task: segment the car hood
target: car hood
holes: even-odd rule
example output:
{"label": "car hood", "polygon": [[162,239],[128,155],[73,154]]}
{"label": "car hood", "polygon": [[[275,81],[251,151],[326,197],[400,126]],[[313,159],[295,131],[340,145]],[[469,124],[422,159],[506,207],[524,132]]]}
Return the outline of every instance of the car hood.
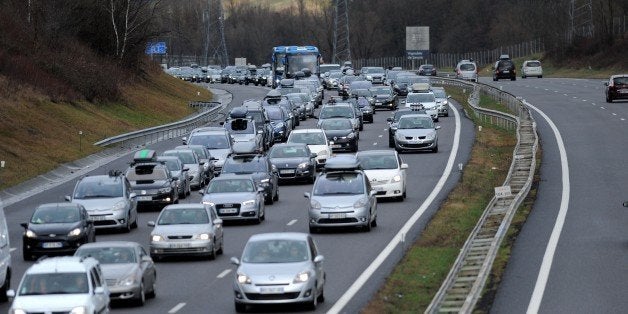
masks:
{"label": "car hood", "polygon": [[115,198],[103,198],[81,199],[73,199],[72,202],[80,204],[84,206],[88,211],[97,210],[109,210],[117,203],[126,200],[122,197],[117,197]]}
{"label": "car hood", "polygon": [[252,192],[231,192],[229,193],[209,193],[204,195],[202,199],[203,202],[224,203],[240,203],[247,200],[256,199],[256,193]]}
{"label": "car hood", "polygon": [[374,169],[370,170],[364,170],[365,173],[367,177],[370,182],[376,181],[377,182],[382,181],[387,182],[391,180],[395,175],[399,174],[399,170],[397,169]]}
{"label": "car hood", "polygon": [[377,94],[379,95],[375,95],[374,98],[377,99],[387,99],[391,97],[390,95],[382,94]]}
{"label": "car hood", "polygon": [[398,134],[401,136],[413,137],[426,136],[432,134],[436,132],[434,129],[397,129],[396,134]]}
{"label": "car hood", "polygon": [[27,312],[61,312],[65,311],[69,312],[72,308],[83,305],[87,305],[91,303],[90,301],[91,296],[87,293],[81,294],[61,294],[39,295],[33,295],[17,296],[12,303],[12,308],[17,308],[25,310]]}
{"label": "car hood", "polygon": [[271,163],[278,167],[278,168],[287,167],[291,168],[296,166],[304,162],[309,162],[309,158],[305,157],[292,157],[288,158],[270,158]]}
{"label": "car hood", "polygon": [[139,266],[135,263],[117,263],[115,264],[100,264],[105,279],[121,279],[130,275],[134,273],[138,272]]}
{"label": "car hood", "polygon": [[211,156],[217,158],[220,162],[224,162],[225,158],[226,159],[230,152],[230,149],[209,149]]}
{"label": "car hood", "polygon": [[172,225],[156,225],[151,233],[152,236],[154,234],[171,236],[172,235],[186,235],[203,233],[212,231],[209,224],[174,224]]}
{"label": "car hood", "polygon": [[238,269],[238,273],[243,273],[250,277],[253,283],[258,284],[265,284],[274,283],[278,284],[283,283],[292,283],[298,273],[312,268],[309,261],[304,262],[290,263],[242,263]]}
{"label": "car hood", "polygon": [[325,133],[327,137],[329,140],[333,140],[334,137],[344,137],[349,135],[354,130],[350,129],[344,129],[342,130],[325,130]]}
{"label": "car hood", "polygon": [[322,151],[327,150],[328,152],[328,145],[308,145],[309,148],[312,153],[316,153],[317,154]]}
{"label": "car hood", "polygon": [[27,228],[32,231],[39,236],[52,234],[61,235],[66,235],[75,228],[80,227],[81,222],[75,222],[71,223],[58,223],[36,224],[30,223]]}
{"label": "car hood", "polygon": [[335,195],[313,196],[313,199],[319,202],[323,208],[334,208],[338,207],[339,209],[344,208],[342,209],[349,207],[353,210],[353,204],[360,199],[365,196],[362,194],[358,194],[356,195]]}

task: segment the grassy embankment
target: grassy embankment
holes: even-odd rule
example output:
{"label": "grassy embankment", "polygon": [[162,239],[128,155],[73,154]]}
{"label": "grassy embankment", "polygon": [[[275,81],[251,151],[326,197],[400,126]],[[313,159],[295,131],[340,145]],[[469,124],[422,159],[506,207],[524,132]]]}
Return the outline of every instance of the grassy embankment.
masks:
{"label": "grassy embankment", "polygon": [[[382,287],[363,312],[368,313],[418,313],[424,311],[444,280],[455,260],[459,251],[494,193],[493,188],[502,184],[506,177],[511,161],[516,138],[513,132],[475,121],[475,125],[483,125],[482,132],[477,132],[469,163],[465,166],[462,179],[432,219],[417,241],[409,250]],[[483,96],[480,103],[482,107],[506,111],[505,107]],[[459,102],[466,104],[467,95],[456,89],[448,89],[448,93]]]}
{"label": "grassy embankment", "polygon": [[207,90],[171,77],[160,72],[156,72],[145,78],[140,78],[130,85],[123,87],[121,101],[113,103],[93,103],[85,101],[67,102],[54,102],[47,96],[24,84],[17,83],[6,77],[0,75],[0,139],[0,159],[6,161],[5,168],[0,170],[0,188],[8,187],[56,168],[59,164],[78,159],[101,150],[92,144],[109,136],[175,121],[192,114],[193,110],[188,105],[189,100],[211,100],[211,93]]}

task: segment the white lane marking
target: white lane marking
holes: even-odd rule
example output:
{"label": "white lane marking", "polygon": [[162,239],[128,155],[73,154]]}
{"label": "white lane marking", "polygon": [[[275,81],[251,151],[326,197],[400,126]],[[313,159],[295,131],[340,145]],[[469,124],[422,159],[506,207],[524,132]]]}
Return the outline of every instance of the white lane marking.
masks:
{"label": "white lane marking", "polygon": [[573,99],[577,99],[578,97],[577,96],[573,96]]}
{"label": "white lane marking", "polygon": [[588,101],[584,99],[581,101],[586,102]]}
{"label": "white lane marking", "polygon": [[557,93],[560,91],[556,90],[553,92]]}
{"label": "white lane marking", "polygon": [[170,314],[172,314],[177,312],[187,304],[185,303],[180,303],[178,304],[167,312]]}
{"label": "white lane marking", "polygon": [[625,118],[622,118],[619,120],[624,121],[625,121]]}
{"label": "white lane marking", "polygon": [[340,312],[384,262],[402,240],[411,228],[423,214],[443,188],[452,170],[459,146],[460,136],[461,131],[460,118],[458,111],[455,107],[450,105],[450,107],[453,111],[455,116],[455,130],[454,139],[451,152],[445,169],[440,179],[437,183],[432,191],[421,205],[388,244],[365,270],[361,274],[356,280],[338,300],[326,314],[336,314]]}
{"label": "white lane marking", "polygon": [[594,106],[596,106],[596,103],[590,103]]}
{"label": "white lane marking", "polygon": [[568,96],[568,94],[564,94],[564,96]]}
{"label": "white lane marking", "polygon": [[382,129],[385,131],[386,131],[389,129],[387,128]]}
{"label": "white lane marking", "polygon": [[382,135],[377,136],[380,138],[381,138],[384,136]]}
{"label": "white lane marking", "polygon": [[292,220],[286,224],[288,225],[286,226],[290,226],[296,223],[297,221],[297,219],[294,219]]}
{"label": "white lane marking", "polygon": [[570,182],[568,162],[565,146],[561,135],[558,129],[551,119],[543,112],[531,104],[523,102],[529,107],[538,112],[547,122],[551,128],[556,139],[560,155],[561,162],[562,184],[562,194],[559,212],[553,229],[546,248],[535,286],[527,311],[527,313],[538,313],[548,279],[556,249],[568,211],[570,192]]}
{"label": "white lane marking", "polygon": [[607,109],[604,107],[600,107],[600,109],[605,109],[603,110]]}
{"label": "white lane marking", "polygon": [[14,248],[10,248],[10,252],[12,252],[16,250],[18,248],[12,247]]}
{"label": "white lane marking", "polygon": [[544,89],[545,91],[549,91],[549,89]]}
{"label": "white lane marking", "polygon": [[616,113],[612,113],[613,117],[614,116],[618,115]]}
{"label": "white lane marking", "polygon": [[223,278],[231,272],[231,269],[227,269],[225,270],[218,275],[217,274],[217,278]]}
{"label": "white lane marking", "polygon": [[376,142],[374,142],[373,145],[374,146],[378,145],[378,143]]}

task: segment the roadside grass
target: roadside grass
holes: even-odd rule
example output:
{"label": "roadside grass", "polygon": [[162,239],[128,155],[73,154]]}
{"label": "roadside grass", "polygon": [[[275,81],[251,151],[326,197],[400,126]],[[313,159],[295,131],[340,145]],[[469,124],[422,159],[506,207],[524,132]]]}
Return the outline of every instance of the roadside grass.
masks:
{"label": "roadside grass", "polygon": [[[362,312],[366,314],[377,313],[417,313],[425,310],[447,275],[460,250],[494,193],[494,186],[501,186],[507,175],[512,157],[512,152],[516,143],[514,132],[495,127],[476,120],[474,124],[483,126],[482,132],[476,132],[475,141],[468,164],[464,168],[461,180],[441,206],[421,234],[419,238],[408,251],[384,284]],[[459,90],[447,88],[448,93],[456,100],[464,105],[467,112],[471,110],[465,103],[468,95]]]}
{"label": "roadside grass", "polygon": [[194,113],[188,105],[188,101],[212,99],[209,91],[181,81],[159,72],[146,80],[136,82],[123,88],[123,102],[115,103],[91,103],[86,101],[72,102],[55,102],[27,86],[16,83],[0,75],[0,138],[0,160],[6,161],[5,168],[0,169],[0,188],[7,188],[51,170],[63,163],[78,159],[103,149],[93,145],[96,141],[118,134],[179,120]]}

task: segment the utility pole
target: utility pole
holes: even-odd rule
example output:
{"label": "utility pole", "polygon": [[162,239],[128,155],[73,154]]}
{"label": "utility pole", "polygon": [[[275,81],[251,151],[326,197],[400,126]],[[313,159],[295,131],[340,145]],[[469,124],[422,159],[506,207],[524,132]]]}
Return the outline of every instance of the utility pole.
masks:
{"label": "utility pole", "polygon": [[592,37],[594,32],[594,28],[592,14],[592,0],[571,0],[569,9],[570,31],[569,29],[568,39],[570,42],[574,40],[576,36],[588,37]]}
{"label": "utility pole", "polygon": [[340,63],[351,60],[349,32],[349,20],[348,16],[349,10],[347,0],[333,0],[334,10],[334,26],[333,49],[333,54],[332,63]]}
{"label": "utility pole", "polygon": [[203,17],[206,27],[205,60],[208,65],[210,59],[224,67],[224,66],[228,65],[229,61],[224,31],[224,14],[222,8],[222,0],[207,0],[207,8],[205,11],[207,18]]}

